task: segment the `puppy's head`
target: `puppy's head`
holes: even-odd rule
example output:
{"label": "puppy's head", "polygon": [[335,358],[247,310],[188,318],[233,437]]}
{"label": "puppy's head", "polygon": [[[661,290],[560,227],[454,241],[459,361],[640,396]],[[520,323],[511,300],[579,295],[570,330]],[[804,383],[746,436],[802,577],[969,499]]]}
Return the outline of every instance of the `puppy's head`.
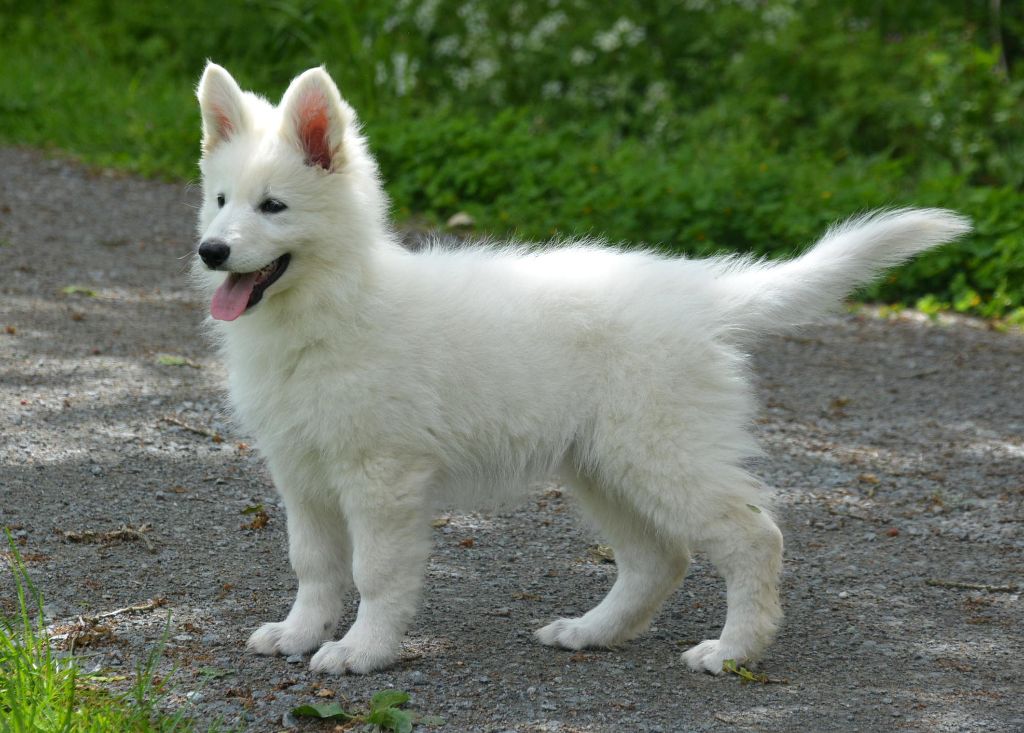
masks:
{"label": "puppy's head", "polygon": [[217,64],[208,63],[198,87],[203,132],[201,161],[203,196],[193,274],[211,298],[210,312],[214,319],[230,321],[295,287],[307,270],[323,263],[326,243],[336,239],[348,211],[358,207],[352,196],[353,177],[344,175],[352,167],[353,157],[366,156],[352,109],[342,99],[334,82],[323,68],[310,69],[292,81],[277,108],[252,93],[243,92],[228,72]]}

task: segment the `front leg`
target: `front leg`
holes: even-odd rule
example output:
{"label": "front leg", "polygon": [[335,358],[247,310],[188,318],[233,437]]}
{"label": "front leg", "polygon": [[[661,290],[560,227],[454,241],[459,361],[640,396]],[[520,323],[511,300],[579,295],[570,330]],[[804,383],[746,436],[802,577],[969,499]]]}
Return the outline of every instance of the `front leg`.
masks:
{"label": "front leg", "polygon": [[391,665],[397,658],[405,632],[416,610],[430,547],[430,540],[425,505],[425,490],[430,475],[426,472],[404,472],[390,477],[390,486],[374,483],[348,488],[343,495],[343,505],[353,549],[353,576],[360,598],[356,620],[341,640],[325,643],[313,657],[310,666],[312,670],[333,674],[370,672]]}
{"label": "front leg", "polygon": [[351,545],[340,509],[305,502],[294,496],[285,496],[290,562],[298,578],[299,587],[292,609],[284,621],[264,624],[249,637],[247,647],[261,654],[302,654],[317,648],[323,641],[330,639],[343,610],[344,596],[351,583]]}

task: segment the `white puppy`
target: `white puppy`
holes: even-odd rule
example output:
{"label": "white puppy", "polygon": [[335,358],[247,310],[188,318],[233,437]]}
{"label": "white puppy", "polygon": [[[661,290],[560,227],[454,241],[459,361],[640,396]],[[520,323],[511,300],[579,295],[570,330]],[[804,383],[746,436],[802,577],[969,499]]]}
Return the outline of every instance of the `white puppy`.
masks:
{"label": "white puppy", "polygon": [[[557,620],[536,632],[542,643],[574,649],[614,645],[640,634],[684,577],[691,551],[704,551],[728,583],[728,612],[721,638],[702,642],[683,655],[691,669],[720,673],[725,659],[751,663],[771,641],[781,616],[777,590],[783,542],[760,484],[743,466],[758,450],[747,430],[755,410],[744,348],[757,336],[811,320],[884,268],[969,231],[965,219],[943,210],[900,210],[866,216],[836,227],[799,259],[775,263],[729,258],[694,261],[584,242],[538,249],[504,246],[408,251],[400,246],[388,218],[388,202],[354,113],[323,68],[308,70],[292,82],[278,107],[242,90],[223,68],[210,63],[198,87],[203,123],[203,195],[195,276],[211,301],[211,324],[228,367],[231,402],[241,427],[255,436],[286,505],[291,562],[299,581],[298,597],[284,622],[263,624],[248,641],[258,653],[298,654],[317,649],[310,666],[329,673],[368,672],[392,664],[416,608],[430,544],[430,509],[438,502],[516,497],[530,483],[559,471],[614,547],[618,576],[606,599],[580,618]],[[356,620],[340,641],[331,641],[351,580],[361,596]]]}

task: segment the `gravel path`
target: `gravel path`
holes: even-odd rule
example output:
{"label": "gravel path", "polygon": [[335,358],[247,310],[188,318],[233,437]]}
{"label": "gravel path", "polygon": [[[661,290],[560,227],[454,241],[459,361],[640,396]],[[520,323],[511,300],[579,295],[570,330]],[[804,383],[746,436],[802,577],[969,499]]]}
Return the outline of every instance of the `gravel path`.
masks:
{"label": "gravel path", "polygon": [[[58,632],[76,634],[87,667],[126,671],[159,638],[172,614],[161,674],[170,676],[169,707],[257,732],[296,725],[286,714],[295,705],[332,698],[358,708],[378,689],[397,686],[412,693],[411,710],[445,719],[438,731],[1023,731],[1024,610],[1019,591],[994,588],[1024,583],[1024,337],[961,320],[944,324],[849,315],[765,344],[755,360],[764,410],[756,428],[768,452],[757,470],[781,492],[781,520],[788,541],[782,593],[788,619],[761,669],[787,684],[755,684],[689,673],[678,658],[687,645],[716,635],[724,617],[724,586],[699,556],[687,580],[645,637],[618,650],[572,654],[539,646],[530,632],[555,617],[585,611],[608,590],[615,568],[592,550],[600,539],[579,520],[556,486],[540,490],[521,509],[492,515],[448,514],[438,522],[424,603],[395,668],[365,677],[328,678],[309,674],[305,659],[261,658],[244,653],[244,639],[259,622],[284,617],[296,585],[287,563],[284,514],[261,463],[221,413],[223,370],[198,332],[204,309],[189,292],[183,275],[192,240],[195,194],[182,187],[96,173],[28,151],[0,148],[0,523],[11,528]],[[10,573],[0,573],[0,611],[14,608]],[[303,720],[299,730],[332,730],[332,725]],[[77,619],[134,606],[90,624]]]}

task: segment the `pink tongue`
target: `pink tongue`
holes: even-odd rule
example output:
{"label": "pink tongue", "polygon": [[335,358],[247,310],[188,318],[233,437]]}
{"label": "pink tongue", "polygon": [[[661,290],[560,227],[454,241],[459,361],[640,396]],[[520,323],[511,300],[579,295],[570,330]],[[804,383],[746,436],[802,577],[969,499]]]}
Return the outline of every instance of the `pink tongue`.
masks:
{"label": "pink tongue", "polygon": [[214,319],[226,321],[232,321],[238,318],[245,310],[258,276],[256,272],[239,275],[232,272],[216,290],[211,301],[210,312]]}

